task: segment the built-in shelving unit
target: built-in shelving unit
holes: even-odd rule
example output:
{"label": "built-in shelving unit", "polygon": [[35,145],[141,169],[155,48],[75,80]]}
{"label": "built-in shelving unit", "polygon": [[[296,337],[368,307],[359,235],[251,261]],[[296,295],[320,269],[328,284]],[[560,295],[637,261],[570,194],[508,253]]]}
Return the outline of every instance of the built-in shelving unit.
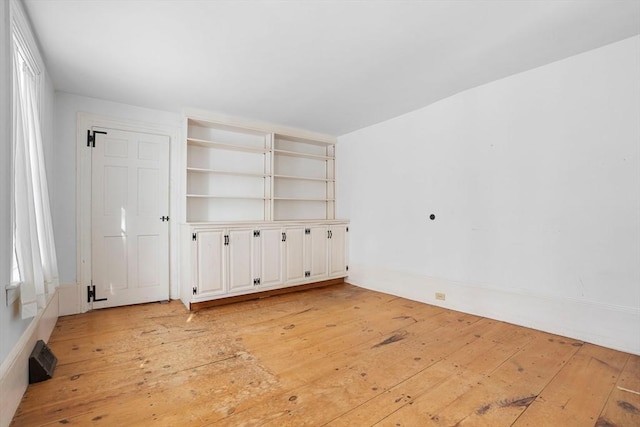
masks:
{"label": "built-in shelving unit", "polygon": [[308,132],[291,130],[269,129],[264,126],[237,126],[214,120],[187,118],[186,159],[186,223],[250,221],[330,220],[335,218],[335,142],[333,138],[321,135],[317,138],[307,136]]}
{"label": "built-in shelving unit", "polygon": [[333,219],[335,208],[335,144],[326,144],[312,139],[274,133],[273,167],[274,195],[273,199],[274,207],[273,212],[275,220]]}
{"label": "built-in shelving unit", "polygon": [[262,293],[341,280],[348,275],[348,221],[335,219],[335,137],[230,118],[220,118],[204,113],[188,116],[186,120],[185,169],[184,189],[186,222],[181,229],[181,298],[188,308],[200,307],[218,299],[243,298]]}
{"label": "built-in shelving unit", "polygon": [[225,124],[187,118],[186,163],[186,221],[190,223],[232,221],[263,221],[271,209],[270,191],[271,185],[271,164],[272,134]]}

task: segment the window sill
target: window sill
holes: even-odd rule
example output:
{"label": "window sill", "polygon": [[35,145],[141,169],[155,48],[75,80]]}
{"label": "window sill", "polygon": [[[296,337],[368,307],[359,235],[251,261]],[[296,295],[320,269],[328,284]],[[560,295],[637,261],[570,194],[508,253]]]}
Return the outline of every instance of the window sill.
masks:
{"label": "window sill", "polygon": [[13,282],[8,285],[5,286],[6,296],[6,303],[7,307],[11,306],[14,302],[20,298],[20,283],[16,282]]}

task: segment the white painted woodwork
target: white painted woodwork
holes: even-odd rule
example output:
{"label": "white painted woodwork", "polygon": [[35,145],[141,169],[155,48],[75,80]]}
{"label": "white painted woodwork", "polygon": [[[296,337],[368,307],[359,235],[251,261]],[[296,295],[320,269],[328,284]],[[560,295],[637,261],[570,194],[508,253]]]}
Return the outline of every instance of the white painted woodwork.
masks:
{"label": "white painted woodwork", "polygon": [[190,241],[196,255],[190,259],[197,260],[192,266],[193,271],[197,281],[190,285],[189,282],[181,284],[187,292],[193,292],[192,287],[196,289],[195,294],[201,296],[221,294],[226,291],[226,281],[227,269],[225,264],[226,258],[224,242],[225,233],[224,230],[208,230],[197,232],[195,242],[192,236],[186,236]]}
{"label": "white painted woodwork", "polygon": [[[45,306],[32,320],[6,357],[0,364],[0,388],[2,395],[0,402],[0,427],[7,427],[11,424],[11,420],[18,407],[29,384],[28,366],[31,353],[37,341],[42,340],[47,342],[55,327],[59,316],[59,293],[57,288],[47,301]],[[10,309],[15,309],[16,305],[13,305]]]}
{"label": "white painted woodwork", "polygon": [[186,223],[206,222],[320,220],[335,219],[335,138],[324,135],[310,135],[307,131],[289,129],[285,132],[277,126],[267,126],[249,123],[242,126],[200,117],[187,117],[186,122]]}
{"label": "white painted woodwork", "polygon": [[94,128],[107,134],[96,134],[95,146],[92,150],[92,217],[92,283],[96,288],[96,299],[107,298],[93,303],[93,309],[169,299],[169,222],[160,220],[162,216],[169,216],[169,138],[164,136],[100,128]]}
{"label": "white painted woodwork", "polygon": [[[181,274],[183,286],[180,296],[186,305],[212,299],[245,294],[346,276],[346,252],[344,248],[335,248],[335,257],[345,258],[336,261],[333,273],[329,275],[329,224],[347,224],[335,219],[335,137],[233,118],[224,118],[205,112],[189,113],[185,121],[184,168],[185,223],[182,232]],[[195,254],[200,254],[200,234],[214,232],[219,240],[207,252],[217,250],[214,266],[204,266],[202,258],[195,265],[191,260]],[[190,242],[194,233],[198,237]]]}
{"label": "white painted woodwork", "polygon": [[334,203],[335,191],[335,165],[334,146],[323,144],[307,138],[303,138],[280,134],[275,134],[273,155],[274,159],[274,192],[273,196],[274,204],[273,220],[294,220],[333,219],[335,215]]}
{"label": "white painted woodwork", "polygon": [[309,227],[310,233],[305,235],[305,270],[310,273],[306,280],[313,282],[328,276],[328,233],[329,227],[326,225],[314,225]]}
{"label": "white painted woodwork", "polygon": [[305,258],[304,254],[305,246],[305,226],[284,227],[284,232],[286,236],[286,240],[284,246],[284,280],[287,285],[303,282],[305,279]]}
{"label": "white painted woodwork", "polygon": [[333,225],[330,227],[329,252],[329,277],[338,276],[347,274],[348,256],[348,242],[347,233],[348,225]]}
{"label": "white painted woodwork", "polygon": [[[183,284],[181,298],[187,307],[192,303],[280,288],[347,276],[346,268],[347,244],[346,221],[330,221],[332,222],[268,224],[264,223],[222,224],[186,224],[182,226],[182,258],[181,275]],[[338,230],[334,245],[339,248],[332,251],[336,268],[329,274],[329,234],[330,226]],[[228,236],[229,245],[225,245],[225,236]],[[305,235],[305,229],[309,229],[310,233]],[[310,276],[305,276],[306,271],[311,272]],[[287,238],[282,241],[283,232]],[[254,279],[261,280],[254,285]],[[259,236],[254,236],[254,232],[259,232]]]}
{"label": "white painted woodwork", "polygon": [[251,290],[254,286],[253,281],[257,276],[257,269],[255,265],[255,258],[254,251],[259,250],[259,246],[255,245],[254,242],[257,238],[253,236],[254,229],[240,229],[236,230],[231,230],[227,232],[229,242],[227,252],[229,255],[229,292]]}
{"label": "white painted woodwork", "polygon": [[[76,190],[69,195],[61,193],[52,199],[53,209],[63,213],[54,218],[54,227],[70,230],[56,236],[56,246],[62,248],[57,252],[68,255],[58,259],[61,270],[61,283],[77,286],[77,292],[73,296],[71,290],[65,293],[65,304],[68,308],[77,307],[71,314],[83,312],[92,308],[87,302],[87,287],[92,281],[91,225],[92,149],[87,147],[87,130],[94,128],[108,128],[157,135],[165,135],[170,142],[170,170],[169,190],[170,200],[169,211],[162,215],[168,215],[172,219],[168,222],[170,242],[169,246],[170,260],[170,298],[177,298],[179,294],[179,230],[182,209],[179,204],[181,183],[181,142],[179,128],[180,120],[173,119],[171,114],[119,105],[117,109],[109,108],[103,101],[64,94],[58,94],[57,123],[61,124],[56,129],[56,141],[75,140],[75,153],[70,152],[68,146],[63,145],[56,151],[60,166],[54,170],[54,183],[64,176],[64,188],[68,187],[69,172],[75,176]],[[92,111],[96,114],[80,113],[77,111]]]}
{"label": "white painted woodwork", "polygon": [[271,153],[271,133],[263,131],[257,131],[253,129],[187,118],[186,125],[186,222],[233,221],[258,221],[267,219],[271,209],[269,197],[271,185],[270,177]]}
{"label": "white painted woodwork", "polygon": [[283,253],[285,242],[282,241],[282,236],[283,230],[279,228],[262,229],[259,239],[260,245],[259,258],[260,286],[264,287],[281,285],[283,282]]}

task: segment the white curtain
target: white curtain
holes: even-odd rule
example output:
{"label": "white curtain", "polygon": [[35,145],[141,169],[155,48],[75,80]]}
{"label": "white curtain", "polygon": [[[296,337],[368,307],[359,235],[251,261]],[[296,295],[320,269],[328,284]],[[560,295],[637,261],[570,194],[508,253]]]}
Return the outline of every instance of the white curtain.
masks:
{"label": "white curtain", "polygon": [[34,317],[40,308],[44,307],[47,294],[51,294],[58,285],[57,261],[54,243],[44,159],[38,107],[38,97],[36,77],[15,48],[13,74],[15,111],[14,128],[14,235],[16,259],[21,282],[20,286],[21,310],[22,318]]}

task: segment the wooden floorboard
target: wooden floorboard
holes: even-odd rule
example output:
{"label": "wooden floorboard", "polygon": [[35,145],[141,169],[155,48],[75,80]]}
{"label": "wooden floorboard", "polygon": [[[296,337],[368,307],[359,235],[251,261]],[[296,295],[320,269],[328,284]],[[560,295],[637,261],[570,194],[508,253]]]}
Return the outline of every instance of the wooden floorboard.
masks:
{"label": "wooden floorboard", "polygon": [[60,318],[48,343],[59,361],[52,380],[30,385],[13,419],[12,426],[96,425],[223,426],[263,425],[280,426],[465,426],[640,426],[640,357],[566,338],[347,285],[343,284],[188,312],[180,302],[150,304],[102,310]]}

